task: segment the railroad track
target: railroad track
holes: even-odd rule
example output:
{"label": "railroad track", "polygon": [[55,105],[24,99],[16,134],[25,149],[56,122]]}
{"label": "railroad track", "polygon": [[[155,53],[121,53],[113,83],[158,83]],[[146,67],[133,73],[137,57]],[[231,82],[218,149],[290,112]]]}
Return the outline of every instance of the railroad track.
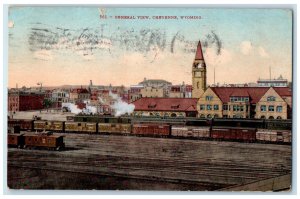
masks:
{"label": "railroad track", "polygon": [[[231,185],[241,183],[245,183],[277,176],[285,174],[291,171],[291,150],[290,146],[284,146],[241,143],[197,141],[189,140],[157,139],[141,137],[132,139],[125,136],[107,136],[97,135],[93,136],[85,135],[71,134],[65,137],[66,146],[76,148],[73,150],[68,150],[59,152],[40,150],[9,149],[8,158],[8,166],[32,169],[41,169],[85,173],[89,174],[94,173],[111,175],[119,177],[136,178],[147,180],[159,179],[170,182],[205,183],[210,184]],[[278,157],[274,157],[275,153]]]}

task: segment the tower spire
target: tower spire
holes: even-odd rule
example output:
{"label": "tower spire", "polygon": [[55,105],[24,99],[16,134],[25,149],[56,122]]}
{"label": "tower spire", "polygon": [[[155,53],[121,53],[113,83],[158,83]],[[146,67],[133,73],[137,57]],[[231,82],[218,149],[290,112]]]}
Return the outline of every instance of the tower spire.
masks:
{"label": "tower spire", "polygon": [[197,48],[195,58],[195,60],[204,60],[202,49],[200,39],[197,46]]}

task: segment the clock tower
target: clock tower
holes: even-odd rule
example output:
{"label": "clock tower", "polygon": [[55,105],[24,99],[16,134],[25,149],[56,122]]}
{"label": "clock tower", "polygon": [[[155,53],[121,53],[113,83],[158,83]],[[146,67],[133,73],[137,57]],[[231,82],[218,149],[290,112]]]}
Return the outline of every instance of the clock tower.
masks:
{"label": "clock tower", "polygon": [[200,98],[201,95],[205,92],[206,88],[206,66],[203,55],[202,50],[201,43],[199,40],[197,47],[196,53],[192,68],[192,98]]}

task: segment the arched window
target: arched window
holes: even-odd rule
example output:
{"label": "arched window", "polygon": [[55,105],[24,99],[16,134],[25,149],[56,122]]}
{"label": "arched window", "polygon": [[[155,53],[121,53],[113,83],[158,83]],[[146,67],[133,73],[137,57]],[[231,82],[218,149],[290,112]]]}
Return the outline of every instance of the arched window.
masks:
{"label": "arched window", "polygon": [[165,112],[164,117],[169,117],[169,115],[170,114],[166,113]]}
{"label": "arched window", "polygon": [[173,114],[172,112],[171,117],[176,117],[177,116],[174,112]]}
{"label": "arched window", "polygon": [[270,116],[269,119],[274,119],[274,117],[272,116]]}
{"label": "arched window", "polygon": [[212,117],[209,113],[207,116],[207,118],[211,118]]}
{"label": "arched window", "polygon": [[201,113],[200,118],[205,118],[205,116],[206,115],[202,114]]}
{"label": "arched window", "polygon": [[265,119],[265,116],[263,115],[259,118],[264,119]]}
{"label": "arched window", "polygon": [[215,113],[214,118],[218,118],[219,117],[217,113],[216,115]]}
{"label": "arched window", "polygon": [[277,119],[282,119],[282,117],[280,116],[278,116]]}

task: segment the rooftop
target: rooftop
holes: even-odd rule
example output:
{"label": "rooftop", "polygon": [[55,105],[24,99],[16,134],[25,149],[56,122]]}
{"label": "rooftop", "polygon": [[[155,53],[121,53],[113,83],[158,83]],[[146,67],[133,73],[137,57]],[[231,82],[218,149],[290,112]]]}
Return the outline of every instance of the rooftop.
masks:
{"label": "rooftop", "polygon": [[196,106],[198,99],[196,98],[142,98],[137,100],[131,103],[135,105],[135,111],[196,111]]}

